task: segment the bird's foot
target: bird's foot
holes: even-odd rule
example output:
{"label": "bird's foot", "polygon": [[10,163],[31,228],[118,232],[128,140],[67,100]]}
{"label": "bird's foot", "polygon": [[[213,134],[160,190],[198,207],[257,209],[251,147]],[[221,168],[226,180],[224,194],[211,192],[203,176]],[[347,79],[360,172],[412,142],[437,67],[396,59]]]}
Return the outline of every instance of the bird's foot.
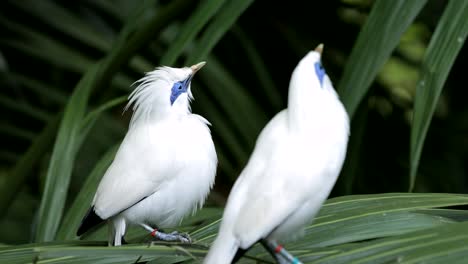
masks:
{"label": "bird's foot", "polygon": [[180,233],[176,231],[174,231],[170,233],[165,233],[155,229],[151,234],[154,238],[161,241],[172,242],[178,242],[190,244],[192,242],[190,237],[188,234],[184,233]]}

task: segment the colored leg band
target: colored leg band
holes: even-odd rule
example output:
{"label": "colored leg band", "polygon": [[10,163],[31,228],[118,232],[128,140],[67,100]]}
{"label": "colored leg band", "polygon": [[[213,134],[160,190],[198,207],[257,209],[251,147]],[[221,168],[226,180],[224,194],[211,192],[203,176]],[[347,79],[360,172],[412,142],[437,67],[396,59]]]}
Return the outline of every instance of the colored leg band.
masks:
{"label": "colored leg band", "polygon": [[276,252],[274,253],[279,253],[283,248],[283,246],[278,244],[274,251]]}

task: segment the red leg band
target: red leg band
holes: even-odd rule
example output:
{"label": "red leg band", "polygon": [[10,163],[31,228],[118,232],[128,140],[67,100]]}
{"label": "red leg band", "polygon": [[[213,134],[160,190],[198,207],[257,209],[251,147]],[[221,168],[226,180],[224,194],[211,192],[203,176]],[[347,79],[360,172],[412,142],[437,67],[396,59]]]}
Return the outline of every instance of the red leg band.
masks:
{"label": "red leg band", "polygon": [[157,233],[158,229],[154,229],[151,233],[151,236],[154,237],[156,236],[156,231]]}
{"label": "red leg band", "polygon": [[278,244],[278,245],[275,249],[275,253],[279,253],[283,248],[283,246]]}

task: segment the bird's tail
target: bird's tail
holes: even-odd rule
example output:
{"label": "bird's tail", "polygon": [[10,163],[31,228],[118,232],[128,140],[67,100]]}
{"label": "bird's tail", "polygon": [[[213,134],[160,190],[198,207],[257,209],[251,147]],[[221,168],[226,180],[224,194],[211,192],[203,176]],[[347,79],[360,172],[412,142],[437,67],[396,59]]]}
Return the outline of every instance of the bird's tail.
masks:
{"label": "bird's tail", "polygon": [[80,224],[76,234],[78,236],[80,236],[91,229],[96,228],[96,227],[101,225],[105,220],[100,217],[96,214],[94,210],[94,206],[92,206],[88,211]]}
{"label": "bird's tail", "polygon": [[235,237],[231,234],[225,233],[220,233],[212,244],[208,253],[204,260],[203,264],[230,264],[233,260],[235,256],[237,251],[238,251],[239,243]]}

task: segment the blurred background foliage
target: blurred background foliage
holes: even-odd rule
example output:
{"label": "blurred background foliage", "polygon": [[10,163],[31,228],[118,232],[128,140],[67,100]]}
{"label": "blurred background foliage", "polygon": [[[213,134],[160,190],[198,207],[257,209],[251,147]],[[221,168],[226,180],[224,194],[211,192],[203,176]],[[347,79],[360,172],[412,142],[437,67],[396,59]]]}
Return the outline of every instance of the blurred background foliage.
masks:
{"label": "blurred background foliage", "polygon": [[352,131],[346,164],[331,197],[355,194],[371,194],[397,192],[464,193],[468,192],[468,106],[465,99],[468,95],[464,81],[468,62],[466,44],[468,8],[467,1],[404,1],[338,0],[332,1],[170,1],[88,0],[84,1],[12,1],[0,2],[0,82],[2,86],[0,97],[2,147],[0,151],[0,243],[14,244],[74,238],[74,229],[88,206],[96,185],[127,129],[130,113],[122,113],[126,98],[133,88],[132,83],[158,65],[181,67],[204,60],[208,63],[193,81],[192,90],[196,99],[192,104],[192,111],[209,119],[220,162],[215,187],[207,200],[208,207],[222,207],[233,183],[249,157],[258,134],[269,119],[286,105],[290,74],[301,57],[320,43],[325,43],[323,62],[352,118]]}

